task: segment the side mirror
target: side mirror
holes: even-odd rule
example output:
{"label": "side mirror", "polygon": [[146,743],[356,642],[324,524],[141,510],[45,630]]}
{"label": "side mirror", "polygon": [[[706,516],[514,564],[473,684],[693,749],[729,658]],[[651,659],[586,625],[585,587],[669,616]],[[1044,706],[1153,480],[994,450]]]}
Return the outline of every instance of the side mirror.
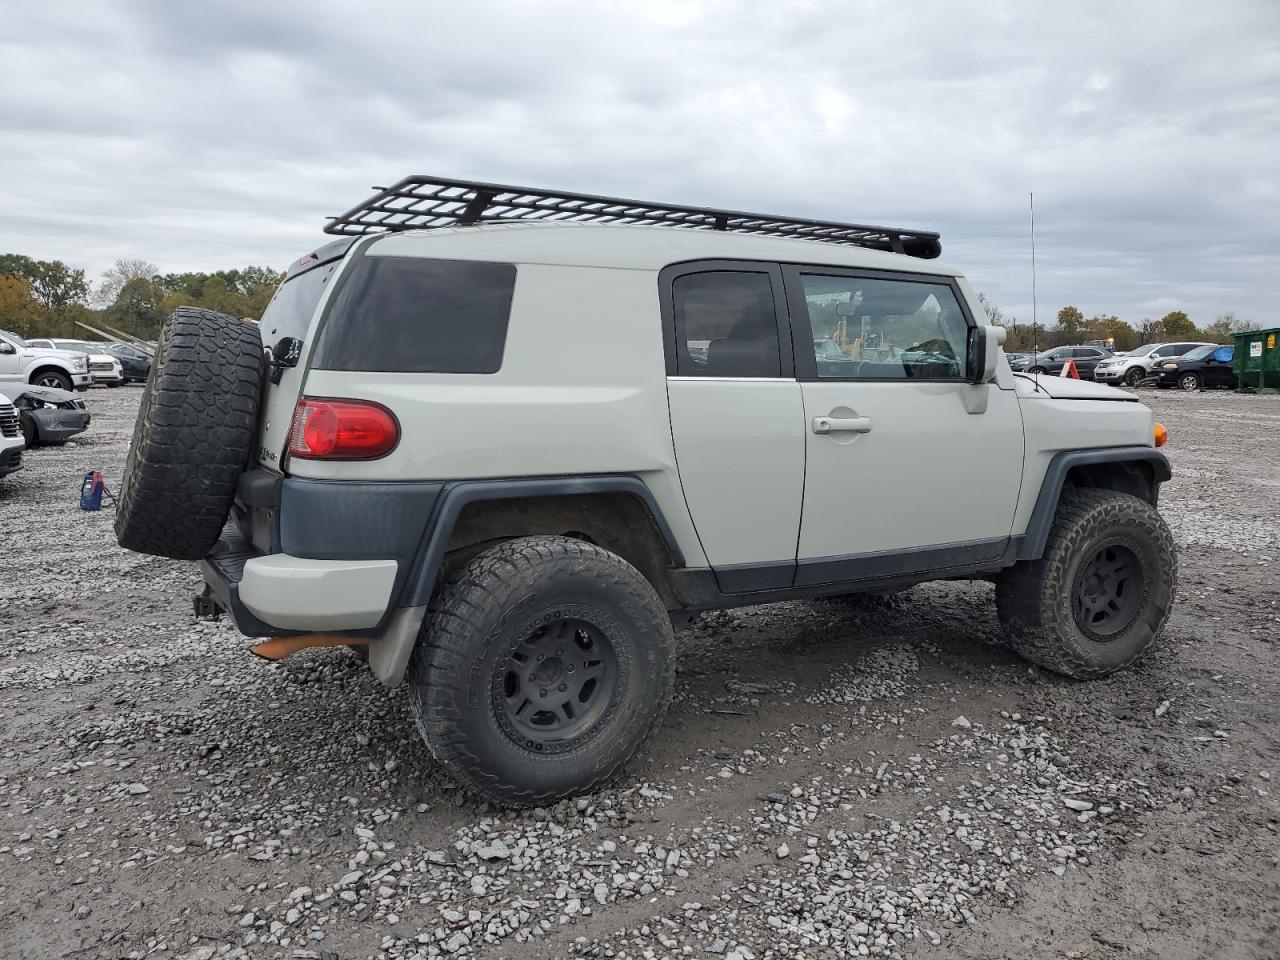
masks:
{"label": "side mirror", "polygon": [[0,341],[0,354],[6,354],[11,355],[17,352],[15,347],[6,341]]}
{"label": "side mirror", "polygon": [[969,329],[968,334],[966,364],[969,382],[976,384],[987,383],[994,379],[998,365],[1001,348],[1006,338],[1007,332],[1005,328],[998,326],[977,326]]}

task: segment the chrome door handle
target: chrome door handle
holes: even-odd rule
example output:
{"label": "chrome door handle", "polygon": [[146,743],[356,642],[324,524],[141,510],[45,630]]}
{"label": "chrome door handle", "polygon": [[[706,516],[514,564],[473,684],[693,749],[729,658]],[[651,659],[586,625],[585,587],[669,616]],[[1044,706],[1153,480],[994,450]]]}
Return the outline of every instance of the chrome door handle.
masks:
{"label": "chrome door handle", "polygon": [[812,432],[821,435],[841,432],[868,433],[872,430],[873,422],[871,418],[867,417],[837,418],[833,417],[815,417],[812,422]]}

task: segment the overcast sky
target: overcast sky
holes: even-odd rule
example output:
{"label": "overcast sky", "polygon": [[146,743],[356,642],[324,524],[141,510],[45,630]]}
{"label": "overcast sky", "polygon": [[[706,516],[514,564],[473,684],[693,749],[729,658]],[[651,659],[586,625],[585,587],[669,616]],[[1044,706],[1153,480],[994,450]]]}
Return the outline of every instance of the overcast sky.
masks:
{"label": "overcast sky", "polygon": [[1036,192],[1040,320],[1067,303],[1134,321],[1183,308],[1200,324],[1227,310],[1269,326],[1280,321],[1280,0],[1032,2],[712,2],[427,2],[58,2],[9,6],[0,54],[0,250],[71,262],[96,277],[118,257],[146,258],[166,271],[286,263],[322,242],[324,219],[410,172],[798,215],[939,229],[945,262],[962,267],[976,287],[1025,322],[1031,315],[1027,198]]}

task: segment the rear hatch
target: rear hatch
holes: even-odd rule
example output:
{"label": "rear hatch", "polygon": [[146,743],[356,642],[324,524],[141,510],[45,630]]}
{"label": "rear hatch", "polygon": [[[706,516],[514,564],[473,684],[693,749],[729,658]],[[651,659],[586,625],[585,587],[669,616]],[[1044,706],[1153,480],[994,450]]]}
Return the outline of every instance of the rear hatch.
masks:
{"label": "rear hatch", "polygon": [[356,242],[356,238],[344,238],[328,244],[296,261],[290,268],[263,315],[260,326],[264,345],[277,354],[283,338],[293,338],[303,344],[294,367],[274,367],[261,404],[258,448],[254,453],[255,462],[274,471],[280,472],[293,412],[302,388],[305,370],[318,320],[346,255]]}

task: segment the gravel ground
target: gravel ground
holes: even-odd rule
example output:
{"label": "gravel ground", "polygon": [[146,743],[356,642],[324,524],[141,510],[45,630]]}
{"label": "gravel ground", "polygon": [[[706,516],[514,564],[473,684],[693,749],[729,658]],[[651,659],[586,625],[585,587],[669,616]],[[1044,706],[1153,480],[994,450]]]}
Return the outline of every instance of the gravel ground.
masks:
{"label": "gravel ground", "polygon": [[1143,392],[1171,430],[1174,473],[1161,505],[1182,547],[1180,597],[1162,642],[1140,667],[1102,682],[1076,683],[1028,667],[1000,646],[989,584],[926,584],[895,600],[798,602],[710,615],[682,634],[677,699],[666,725],[615,790],[515,815],[482,807],[451,784],[416,738],[403,694],[386,694],[347,650],[310,651],[275,665],[253,659],[234,629],[191,619],[196,566],[129,554],[114,545],[110,514],[77,510],[80,475],[91,467],[119,482],[139,389],[87,393],[94,424],[78,443],[28,452],[26,469],[0,483],[0,958],[112,958],[721,957],[725,960],[862,956],[959,957],[1275,957],[1280,954],[1280,808],[1276,795],[1280,738],[1280,397]]}

